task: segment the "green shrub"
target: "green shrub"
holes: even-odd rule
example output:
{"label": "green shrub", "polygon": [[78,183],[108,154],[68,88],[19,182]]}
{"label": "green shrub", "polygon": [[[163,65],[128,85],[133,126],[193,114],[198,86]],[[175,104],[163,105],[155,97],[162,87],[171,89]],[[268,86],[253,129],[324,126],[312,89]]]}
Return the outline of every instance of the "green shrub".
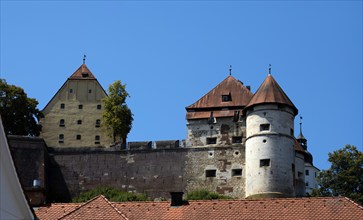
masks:
{"label": "green shrub", "polygon": [[233,199],[232,197],[224,195],[218,194],[219,193],[209,191],[205,189],[201,189],[199,190],[192,191],[188,193],[187,192],[186,199],[189,200],[207,200],[220,199],[224,200],[229,199]]}
{"label": "green shrub", "polygon": [[99,187],[92,190],[81,193],[78,197],[72,199],[72,202],[76,202],[77,203],[89,201],[91,199],[99,195],[103,195],[110,201],[115,202],[136,201],[148,201],[149,199],[146,194],[140,194],[122,191],[121,190],[109,187]]}

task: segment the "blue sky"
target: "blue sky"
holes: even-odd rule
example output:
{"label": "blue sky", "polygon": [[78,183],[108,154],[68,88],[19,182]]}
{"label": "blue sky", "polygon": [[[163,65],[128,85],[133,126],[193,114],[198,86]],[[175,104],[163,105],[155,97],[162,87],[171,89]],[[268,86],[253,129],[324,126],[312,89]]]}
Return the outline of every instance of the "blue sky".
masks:
{"label": "blue sky", "polygon": [[[184,2],[144,1],[1,1],[0,77],[6,79],[8,83],[23,87],[29,96],[38,99],[40,110],[44,107],[65,81],[82,63],[83,53],[87,55],[86,63],[105,89],[116,79],[126,83],[131,97],[127,102],[134,114],[134,123],[128,141],[186,139],[185,107],[193,103],[228,76],[229,65],[233,66],[232,75],[251,87],[254,93],[268,74],[268,65],[272,63],[272,74],[296,106],[303,117],[303,133],[308,140],[308,149],[313,154],[315,165],[323,170],[328,168],[328,152],[341,148],[346,144],[353,144],[362,150],[362,1],[275,1],[271,2],[227,1],[188,1]],[[299,121],[298,116],[295,121],[296,136],[298,132]]]}

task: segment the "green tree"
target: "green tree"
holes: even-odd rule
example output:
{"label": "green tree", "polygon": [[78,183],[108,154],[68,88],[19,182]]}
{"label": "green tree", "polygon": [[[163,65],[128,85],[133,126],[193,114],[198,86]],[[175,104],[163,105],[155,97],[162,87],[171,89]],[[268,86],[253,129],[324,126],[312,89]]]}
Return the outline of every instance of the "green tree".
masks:
{"label": "green tree", "polygon": [[209,191],[205,189],[200,189],[198,190],[192,191],[187,193],[186,198],[188,200],[207,200],[220,199],[224,200],[227,199],[231,199],[233,198],[225,195],[217,194],[219,193]]}
{"label": "green tree", "polygon": [[128,192],[126,192],[110,187],[99,187],[92,190],[81,193],[78,197],[72,199],[72,202],[86,202],[95,197],[99,195],[103,195],[110,201],[115,202],[136,201],[148,201],[149,199],[146,194],[140,194]]}
{"label": "green tree", "polygon": [[22,88],[13,85],[9,85],[4,79],[0,79],[0,114],[2,118],[3,123],[6,134],[11,135],[20,135],[39,136],[41,127],[38,123],[39,118],[42,116],[41,112],[37,109],[38,101],[32,98],[28,98],[27,95]]}
{"label": "green tree", "polygon": [[122,144],[126,143],[127,136],[130,131],[132,127],[133,115],[131,111],[128,107],[126,103],[126,98],[130,97],[126,89],[126,84],[122,84],[119,79],[109,86],[108,91],[108,96],[105,98],[103,100],[105,107],[103,114],[103,124],[108,130],[112,132],[111,134],[116,142],[117,138],[119,138]]}
{"label": "green tree", "polygon": [[331,162],[331,166],[328,170],[324,170],[320,172],[318,176],[319,188],[313,191],[313,196],[344,196],[349,198],[358,203],[363,204],[363,153],[354,146],[347,145],[343,148],[335,151],[331,153],[329,153],[329,157],[328,161]]}

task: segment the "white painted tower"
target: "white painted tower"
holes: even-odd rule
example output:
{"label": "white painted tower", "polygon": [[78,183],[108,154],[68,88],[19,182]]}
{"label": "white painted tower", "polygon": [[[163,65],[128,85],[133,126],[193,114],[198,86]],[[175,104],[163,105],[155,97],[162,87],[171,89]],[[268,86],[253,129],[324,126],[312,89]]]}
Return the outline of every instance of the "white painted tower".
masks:
{"label": "white painted tower", "polygon": [[294,117],[299,113],[297,109],[272,76],[270,73],[254,95],[244,110],[246,117],[246,129],[247,133],[246,138],[246,197],[251,198],[286,197],[295,197],[295,183],[296,169],[295,160]]}

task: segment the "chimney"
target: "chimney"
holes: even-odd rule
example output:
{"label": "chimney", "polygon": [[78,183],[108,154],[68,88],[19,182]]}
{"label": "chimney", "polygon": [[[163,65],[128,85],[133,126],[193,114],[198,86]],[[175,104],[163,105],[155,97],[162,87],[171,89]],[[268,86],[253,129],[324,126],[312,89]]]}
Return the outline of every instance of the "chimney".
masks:
{"label": "chimney", "polygon": [[183,194],[185,193],[181,192],[170,192],[171,198],[171,206],[182,206],[183,204]]}

